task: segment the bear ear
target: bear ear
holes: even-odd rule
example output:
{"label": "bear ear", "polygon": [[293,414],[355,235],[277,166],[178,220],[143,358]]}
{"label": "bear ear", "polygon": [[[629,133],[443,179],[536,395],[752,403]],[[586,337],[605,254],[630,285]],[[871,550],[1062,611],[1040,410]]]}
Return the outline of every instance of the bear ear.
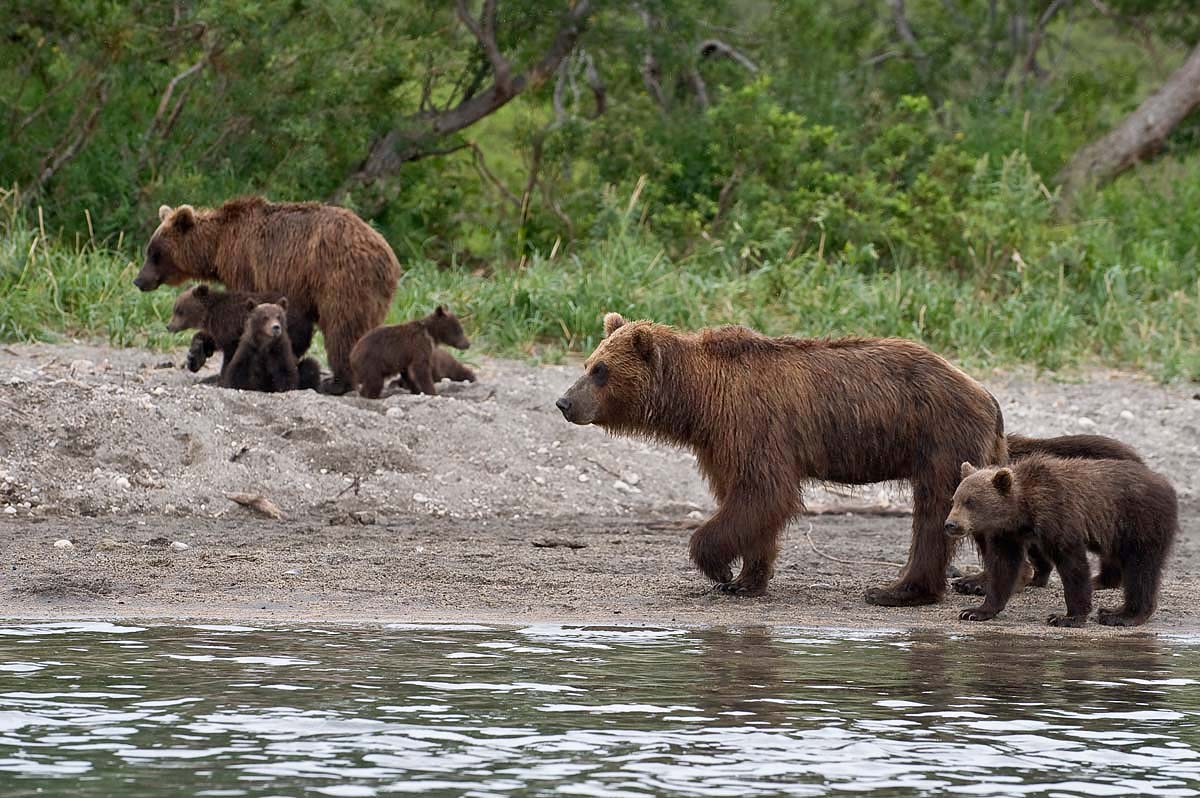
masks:
{"label": "bear ear", "polygon": [[165,205],[161,205],[158,211],[160,222],[166,221],[166,220],[171,214],[173,209],[169,206],[164,204]]}
{"label": "bear ear", "polygon": [[604,329],[605,337],[611,336],[615,331],[627,322],[619,313],[609,312],[604,316]]}
{"label": "bear ear", "polygon": [[208,296],[210,291],[208,286],[204,284],[201,284],[194,287],[192,291],[193,296],[203,298]]}
{"label": "bear ear", "polygon": [[181,205],[171,215],[171,226],[180,232],[186,232],[194,226],[196,221],[193,207],[189,205]]}
{"label": "bear ear", "polygon": [[439,317],[443,317],[447,315],[447,310],[445,306],[439,304],[435,310],[435,316]]}
{"label": "bear ear", "polygon": [[1012,471],[1008,468],[1002,468],[997,471],[993,477],[992,481],[993,485],[998,492],[1003,495],[1007,495],[1010,491],[1012,486]]}
{"label": "bear ear", "polygon": [[253,312],[257,306],[256,300],[251,299],[247,299],[245,304],[247,311]]}
{"label": "bear ear", "polygon": [[978,470],[969,462],[962,462],[960,469],[960,475],[963,480]]}
{"label": "bear ear", "polygon": [[287,297],[281,297],[277,303],[280,308],[286,312],[288,306]]}
{"label": "bear ear", "polygon": [[632,344],[635,350],[646,362],[652,362],[656,352],[656,346],[653,334],[647,329],[642,328],[635,331],[632,337]]}

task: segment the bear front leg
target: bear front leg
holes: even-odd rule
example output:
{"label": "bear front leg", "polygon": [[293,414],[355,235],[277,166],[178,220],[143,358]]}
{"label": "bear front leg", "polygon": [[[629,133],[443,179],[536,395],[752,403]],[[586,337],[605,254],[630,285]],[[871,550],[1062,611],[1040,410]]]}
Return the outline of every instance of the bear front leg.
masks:
{"label": "bear front leg", "polygon": [[215,353],[217,347],[214,339],[206,332],[201,331],[196,333],[193,337],[189,348],[186,363],[187,369],[194,373],[201,369],[209,357]]}
{"label": "bear front leg", "polygon": [[[778,552],[779,536],[794,510],[788,501],[757,492],[741,491],[735,488],[727,492],[716,513],[693,533],[690,543],[690,554],[697,567],[716,583],[720,592],[742,596],[759,596],[766,592]],[[732,576],[732,562],[740,556],[743,568],[735,580]],[[787,498],[795,495],[792,489],[780,493]]]}
{"label": "bear front leg", "polygon": [[412,364],[407,371],[407,375],[410,382],[417,389],[414,393],[418,392],[429,395],[436,395],[436,390],[433,382],[431,365],[427,359],[426,361]]}
{"label": "bear front leg", "polygon": [[980,606],[963,610],[959,616],[960,620],[983,621],[993,618],[1002,611],[1011,597],[1024,570],[1025,560],[1024,547],[1015,542],[1003,540],[995,540],[989,542],[986,548],[988,556],[984,563],[987,577],[984,601]]}
{"label": "bear front leg", "polygon": [[1054,613],[1047,618],[1048,624],[1058,627],[1082,627],[1091,609],[1092,585],[1086,550],[1082,543],[1065,550],[1054,552],[1053,559],[1058,570],[1063,586],[1067,609],[1066,614]]}
{"label": "bear front leg", "polygon": [[[951,583],[951,587],[955,592],[966,595],[986,595],[988,577],[985,566],[977,573],[955,579]],[[986,536],[976,533],[972,536],[979,554],[981,566],[988,561],[988,542]]]}

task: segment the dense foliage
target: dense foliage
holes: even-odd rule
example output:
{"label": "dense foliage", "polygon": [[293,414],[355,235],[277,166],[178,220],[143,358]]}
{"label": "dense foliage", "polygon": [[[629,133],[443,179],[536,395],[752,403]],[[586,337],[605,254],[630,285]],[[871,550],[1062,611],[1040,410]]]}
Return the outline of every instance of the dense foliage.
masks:
{"label": "dense foliage", "polygon": [[[249,192],[280,199],[339,198],[383,230],[407,269],[394,314],[402,318],[444,299],[469,314],[474,334],[502,352],[585,349],[595,341],[600,313],[610,308],[686,325],[738,320],[775,332],[896,334],[917,337],[973,362],[1028,362],[1055,367],[1094,357],[1170,375],[1200,376],[1200,276],[1194,236],[1200,225],[1200,120],[1189,119],[1173,133],[1160,159],[1065,206],[1052,179],[1078,148],[1105,132],[1169,75],[1200,37],[1200,16],[1186,0],[863,2],[859,0],[649,0],[640,4],[593,2],[577,43],[549,77],[450,136],[431,135],[429,121],[479,93],[496,78],[488,49],[450,2],[284,0],[122,3],[16,0],[0,10],[0,176],[13,191],[5,197],[0,262],[0,338],[36,337],[61,329],[131,342],[166,342],[158,328],[171,296],[138,297],[128,283],[159,203],[209,205]],[[530,72],[555,44],[568,0],[498,0],[494,41],[515,74]],[[390,130],[409,148],[396,169],[364,178],[368,155]],[[485,24],[488,3],[463,3],[469,21]]]}

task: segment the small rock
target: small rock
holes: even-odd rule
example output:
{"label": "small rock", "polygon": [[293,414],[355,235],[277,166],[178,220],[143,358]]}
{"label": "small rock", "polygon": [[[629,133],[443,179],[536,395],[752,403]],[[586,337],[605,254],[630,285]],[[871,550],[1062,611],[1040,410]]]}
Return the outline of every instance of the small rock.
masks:
{"label": "small rock", "polygon": [[300,575],[301,571],[300,569],[290,569],[286,571],[285,570],[284,575],[292,576],[296,576]]}
{"label": "small rock", "polygon": [[578,481],[582,483],[586,483],[586,482],[590,481],[590,477],[586,474],[578,474]]}
{"label": "small rock", "polygon": [[545,485],[546,481],[543,477],[539,476],[534,476],[533,479],[534,482],[539,485]]}
{"label": "small rock", "polygon": [[111,550],[119,547],[120,543],[112,538],[106,537],[100,539],[97,543],[97,548],[101,550]]}
{"label": "small rock", "polygon": [[173,504],[168,504],[163,506],[163,513],[167,515],[171,515],[176,513],[178,508]]}
{"label": "small rock", "polygon": [[1087,429],[1091,429],[1096,427],[1096,422],[1088,417],[1082,416],[1077,419],[1077,426]]}
{"label": "small rock", "polygon": [[416,493],[411,497],[414,502],[423,504],[431,502],[430,498],[420,493]]}
{"label": "small rock", "polygon": [[92,361],[84,359],[78,359],[70,363],[70,370],[73,372],[82,372],[94,370],[95,365]]}
{"label": "small rock", "polygon": [[535,451],[539,455],[545,455],[549,454],[549,450],[546,446],[541,446]]}
{"label": "small rock", "polygon": [[626,493],[640,493],[640,490],[622,480],[615,480],[613,484],[614,489]]}
{"label": "small rock", "polygon": [[114,484],[118,487],[122,489],[129,489],[131,486],[130,480],[123,476],[119,476],[114,479]]}
{"label": "small rock", "polygon": [[630,486],[636,486],[640,481],[640,475],[635,472],[630,471],[622,472],[621,479]]}
{"label": "small rock", "polygon": [[53,543],[54,548],[62,550],[73,550],[75,547],[72,541],[65,539],[59,539]]}
{"label": "small rock", "polygon": [[405,414],[403,409],[399,407],[390,407],[385,412],[385,416],[390,418],[394,418],[403,417]]}
{"label": "small rock", "polygon": [[189,545],[183,542],[179,541],[175,541],[170,544],[170,548],[175,551],[185,551],[191,548]]}
{"label": "small rock", "polygon": [[1119,415],[1121,419],[1127,420],[1131,420],[1134,418],[1134,414],[1128,410],[1122,410]]}
{"label": "small rock", "polygon": [[12,505],[8,505],[4,508],[3,512],[8,515],[13,515],[17,513],[17,509]]}
{"label": "small rock", "polygon": [[699,520],[704,518],[704,514],[698,510],[693,510],[688,513],[687,517],[691,519]]}
{"label": "small rock", "polygon": [[166,388],[162,386],[158,386],[153,389],[151,393],[157,396],[161,396],[166,393]]}

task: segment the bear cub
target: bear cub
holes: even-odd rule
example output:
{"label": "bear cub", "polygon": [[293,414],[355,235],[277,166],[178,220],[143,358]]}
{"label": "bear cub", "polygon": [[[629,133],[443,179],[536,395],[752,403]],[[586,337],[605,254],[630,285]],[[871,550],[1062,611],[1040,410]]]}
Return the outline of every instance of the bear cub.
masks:
{"label": "bear cub", "polygon": [[[1179,527],[1176,493],[1167,480],[1136,460],[1061,458],[1035,453],[1009,467],[976,469],[969,463],[962,463],[962,479],[945,525],[947,535],[956,538],[979,534],[987,540],[985,567],[988,580],[983,604],[960,613],[962,620],[982,621],[997,616],[1011,597],[1029,546],[1036,545],[1058,570],[1064,589],[1067,613],[1050,615],[1048,622],[1054,626],[1083,626],[1090,611],[1093,588],[1124,587],[1124,603],[1116,609],[1099,609],[1096,620],[1104,625],[1129,626],[1142,624],[1154,613],[1163,565]],[[1087,551],[1099,554],[1101,571],[1094,581],[1090,578]]]}
{"label": "bear cub", "polygon": [[320,381],[320,365],[312,358],[304,358],[298,364],[287,331],[287,301],[285,297],[276,303],[257,303],[252,299],[246,300],[244,307],[248,315],[234,356],[223,369],[220,381],[221,387],[268,392],[282,392],[299,388],[316,389]]}
{"label": "bear cub", "polygon": [[[433,382],[436,384],[447,378],[454,382],[477,382],[477,377],[474,371],[439,346],[435,346],[432,354],[431,369]],[[391,387],[406,389],[412,392],[413,388],[404,373],[401,373],[398,378],[391,383]]]}
{"label": "bear cub", "polygon": [[[206,285],[201,284],[189,288],[179,294],[175,301],[171,318],[167,325],[168,331],[177,332],[188,329],[197,329],[190,346],[187,361],[188,370],[197,372],[215,351],[220,350],[223,355],[221,374],[226,371],[235,354],[245,326],[250,307],[265,303],[275,303],[284,298],[281,292],[228,292],[212,290]],[[308,350],[313,334],[313,321],[305,315],[289,314],[287,330],[294,355],[299,358]]]}
{"label": "bear cub", "polygon": [[436,344],[443,344],[466,350],[470,344],[457,317],[440,304],[434,312],[424,318],[401,324],[377,327],[362,337],[351,350],[350,360],[355,386],[361,396],[368,398],[380,398],[386,378],[396,374],[402,374],[411,392],[436,395],[433,379]]}

